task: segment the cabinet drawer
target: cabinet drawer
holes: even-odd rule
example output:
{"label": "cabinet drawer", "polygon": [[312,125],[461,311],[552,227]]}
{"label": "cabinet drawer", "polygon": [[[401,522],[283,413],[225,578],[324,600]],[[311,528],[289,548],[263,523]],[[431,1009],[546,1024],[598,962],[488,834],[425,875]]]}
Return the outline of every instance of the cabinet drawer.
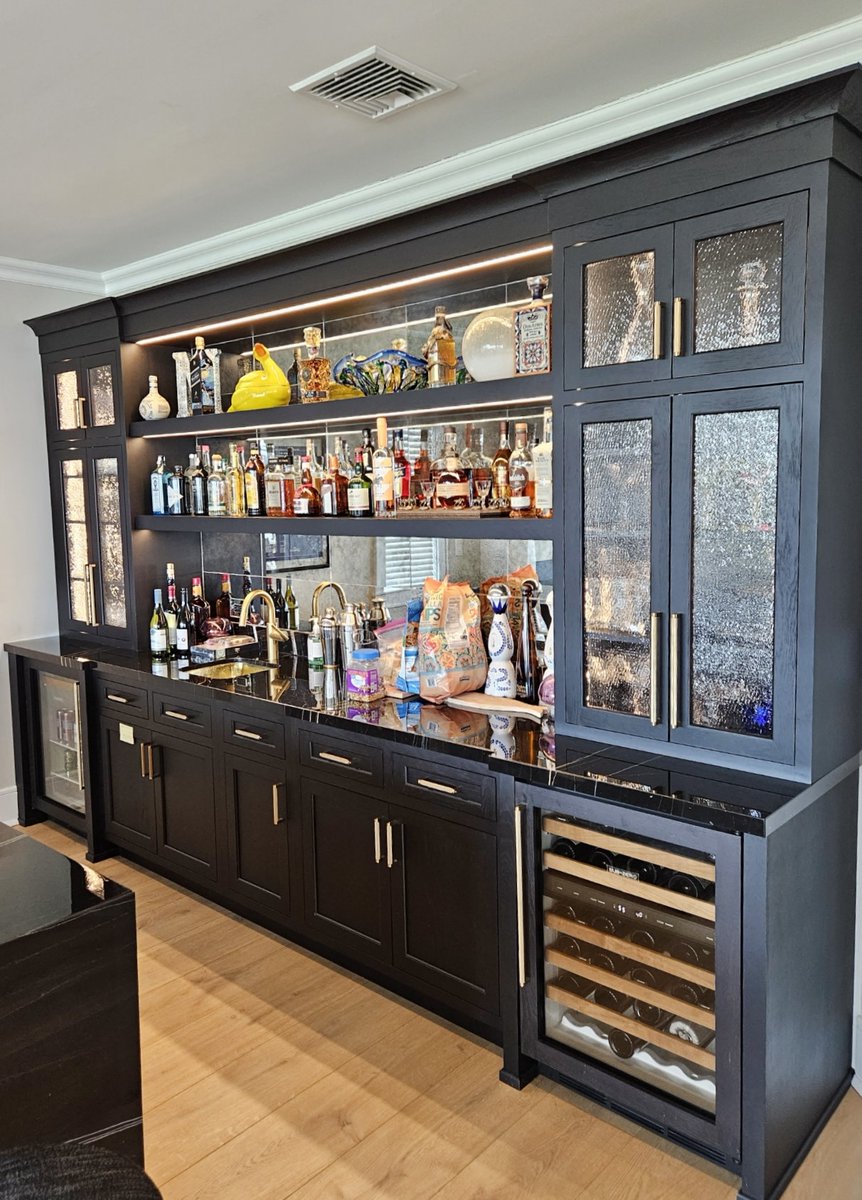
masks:
{"label": "cabinet drawer", "polygon": [[282,720],[271,720],[254,716],[240,711],[224,710],[224,742],[236,748],[243,748],[277,755],[283,757],[285,753],[285,728]]}
{"label": "cabinet drawer", "polygon": [[99,708],[141,719],[147,719],[149,715],[149,696],[146,688],[124,682],[118,683],[110,679],[98,678],[96,684],[97,703]]}
{"label": "cabinet drawer", "polygon": [[300,729],[299,734],[300,761],[302,765],[338,778],[360,780],[376,786],[382,785],[383,767],[383,755],[381,749],[358,739],[344,739],[316,730]]}
{"label": "cabinet drawer", "polygon": [[487,771],[468,770],[448,764],[443,765],[402,754],[394,754],[392,760],[393,784],[402,794],[416,797],[444,808],[492,820],[496,819],[496,779]]}
{"label": "cabinet drawer", "polygon": [[152,693],[153,719],[157,724],[179,731],[185,729],[207,737],[211,737],[211,710],[209,706],[198,702],[187,703],[184,699],[180,700],[173,696],[159,693]]}

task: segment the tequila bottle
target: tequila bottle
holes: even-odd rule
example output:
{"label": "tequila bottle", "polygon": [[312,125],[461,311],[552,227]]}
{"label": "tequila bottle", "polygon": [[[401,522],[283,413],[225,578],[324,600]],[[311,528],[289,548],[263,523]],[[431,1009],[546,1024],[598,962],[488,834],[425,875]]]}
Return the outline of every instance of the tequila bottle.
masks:
{"label": "tequila bottle", "polygon": [[515,374],[529,374],[544,373],[550,371],[551,355],[551,303],[542,297],[548,285],[548,278],[544,276],[535,276],[526,279],[531,291],[531,299],[528,304],[514,310]]}
{"label": "tequila bottle", "polygon": [[444,307],[439,306],[435,308],[435,323],[421,351],[428,364],[428,387],[448,386],[455,383],[455,375],[457,358],[452,327],[447,318]]}
{"label": "tequila bottle", "polygon": [[207,505],[209,516],[227,516],[227,483],[223,468],[222,455],[214,454],[212,458],[212,469],[206,482],[207,494]]}
{"label": "tequila bottle", "polygon": [[299,365],[300,388],[300,396],[303,403],[310,403],[327,400],[329,396],[329,389],[331,382],[331,360],[320,355],[320,345],[322,338],[321,330],[316,327],[309,327],[304,330],[304,336],[307,354]]}
{"label": "tequila bottle", "polygon": [[230,446],[231,464],[226,473],[226,495],[227,515],[234,517],[245,516],[245,486],[244,473],[240,460],[240,455],[237,446]]}
{"label": "tequila bottle", "polygon": [[533,449],[533,462],[535,478],[535,513],[536,517],[549,518],[553,516],[552,443],[552,409],[547,407],[544,411],[544,429],[542,441]]}

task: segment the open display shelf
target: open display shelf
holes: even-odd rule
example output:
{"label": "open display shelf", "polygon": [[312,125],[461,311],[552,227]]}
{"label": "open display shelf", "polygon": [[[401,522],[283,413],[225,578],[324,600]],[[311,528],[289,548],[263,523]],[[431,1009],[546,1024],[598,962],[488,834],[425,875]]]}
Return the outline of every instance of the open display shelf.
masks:
{"label": "open display shelf", "polygon": [[491,517],[407,517],[385,518],[337,516],[317,517],[231,517],[140,515],[135,520],[135,529],[168,532],[264,533],[378,537],[479,538],[515,540],[543,540],[552,537],[554,519],[531,518],[513,519],[507,516]]}

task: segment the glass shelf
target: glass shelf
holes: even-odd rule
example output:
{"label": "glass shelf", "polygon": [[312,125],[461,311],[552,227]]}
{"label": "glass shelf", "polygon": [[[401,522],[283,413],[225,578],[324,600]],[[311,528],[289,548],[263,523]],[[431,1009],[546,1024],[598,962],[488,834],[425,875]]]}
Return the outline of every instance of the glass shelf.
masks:
{"label": "glass shelf", "polygon": [[135,528],[139,530],[246,534],[273,533],[376,537],[469,538],[492,538],[526,540],[547,539],[552,536],[553,519],[530,518],[512,519],[505,515],[491,517],[453,516],[378,518],[339,516],[331,517],[226,517],[152,515],[141,515],[136,518]]}

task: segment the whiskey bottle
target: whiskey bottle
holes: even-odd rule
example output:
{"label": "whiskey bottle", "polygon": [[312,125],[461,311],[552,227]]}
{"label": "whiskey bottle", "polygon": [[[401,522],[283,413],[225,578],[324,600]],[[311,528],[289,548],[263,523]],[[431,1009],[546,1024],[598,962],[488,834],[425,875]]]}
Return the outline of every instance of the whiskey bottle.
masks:
{"label": "whiskey bottle", "polygon": [[374,516],[382,517],[395,516],[395,489],[394,460],[388,446],[388,433],[386,417],[379,417],[377,421],[377,440],[378,444],[373,456],[373,480]]}
{"label": "whiskey bottle", "polygon": [[552,441],[552,409],[547,407],[544,411],[544,428],[542,441],[538,443],[532,453],[535,485],[534,489],[535,515],[542,518],[551,518],[553,514],[553,490],[552,467],[553,450]]}
{"label": "whiskey bottle", "polygon": [[327,516],[334,516],[343,515],[347,509],[347,479],[340,473],[338,456],[333,454],[329,458],[329,466],[321,485],[321,499],[322,515]]}
{"label": "whiskey bottle", "polygon": [[189,366],[191,409],[193,415],[215,413],[215,381],[213,360],[206,350],[203,336],[196,336]]}
{"label": "whiskey bottle", "polygon": [[210,516],[227,516],[227,482],[223,469],[222,455],[214,454],[212,460],[212,469],[206,482],[207,511]]}
{"label": "whiskey bottle", "polygon": [[283,498],[282,507],[284,515],[293,515],[293,502],[296,485],[296,475],[292,450],[288,449],[286,457],[279,460],[279,467],[283,476]]}
{"label": "whiskey bottle", "polygon": [[210,619],[211,611],[209,603],[204,597],[200,577],[193,577],[192,582],[192,598],[191,605],[194,615],[195,637],[198,642],[203,641],[205,637],[203,629],[204,623]]}
{"label": "whiskey bottle", "polygon": [[286,515],[284,506],[285,498],[285,481],[284,472],[281,461],[272,459],[265,473],[265,484],[266,516],[281,516]]}
{"label": "whiskey bottle", "polygon": [[258,443],[251,442],[248,459],[244,467],[243,480],[245,495],[245,511],[248,516],[261,516],[266,514],[265,468],[260,455]]}
{"label": "whiskey bottle", "polygon": [[422,483],[431,480],[431,462],[428,452],[428,429],[420,429],[420,451],[412,467],[411,478],[411,487],[414,498],[419,500],[423,499],[423,492]]}
{"label": "whiskey bottle", "polygon": [[157,661],[164,661],[170,658],[168,623],[162,605],[162,589],[157,587],[154,591],[154,607],[149,626],[150,648],[152,658]]}
{"label": "whiskey bottle", "polygon": [[355,459],[354,473],[347,486],[347,508],[348,516],[355,517],[367,517],[371,515],[371,495],[372,491],[371,482],[366,473],[363,464],[362,449],[357,449]]}
{"label": "whiskey bottle", "polygon": [[231,464],[226,474],[226,496],[227,516],[240,517],[245,515],[245,483],[244,472],[241,464],[239,448],[233,444],[230,448]]}
{"label": "whiskey bottle", "polygon": [[439,306],[435,308],[435,323],[422,349],[421,353],[428,363],[428,387],[448,386],[455,383],[456,363],[457,359],[452,327],[447,318],[444,307]]}
{"label": "whiskey bottle", "polygon": [[177,463],[170,471],[165,473],[166,501],[168,515],[183,515],[185,511],[185,499],[184,492],[185,486],[183,466]]}
{"label": "whiskey bottle", "polygon": [[314,486],[309,457],[303,457],[301,476],[299,485],[294,494],[293,510],[294,516],[321,516],[321,502],[319,490]]}
{"label": "whiskey bottle", "polygon": [[305,344],[307,353],[299,366],[300,384],[300,398],[303,403],[311,403],[329,399],[329,389],[331,382],[331,364],[329,359],[320,355],[321,329],[314,327],[307,327],[304,331]]}
{"label": "whiskey bottle", "polygon": [[544,299],[543,294],[549,283],[547,276],[535,276],[526,279],[531,292],[531,301],[526,305],[515,309],[513,315],[514,325],[515,373],[520,375],[550,372],[551,354],[551,313],[550,302]]}
{"label": "whiskey bottle", "polygon": [[441,455],[432,465],[431,474],[435,482],[435,504],[437,508],[466,509],[470,504],[470,484],[469,473],[462,463],[456,444],[456,430],[452,425],[444,428],[444,445]]}
{"label": "whiskey bottle", "polygon": [[301,379],[302,357],[300,348],[295,348],[293,354],[293,361],[287,372],[287,378],[290,388],[290,394],[289,403],[292,404],[301,402]]}
{"label": "whiskey bottle", "polygon": [[527,423],[517,422],[515,428],[515,448],[512,452],[509,461],[510,516],[520,518],[534,516],[534,494],[533,459],[527,444]]}
{"label": "whiskey bottle", "polygon": [[215,617],[230,621],[231,617],[232,601],[230,587],[230,578],[229,574],[222,574],[221,579],[221,589],[215,603]]}
{"label": "whiskey bottle", "polygon": [[166,461],[164,455],[158,455],[155,467],[150,477],[151,487],[151,507],[153,515],[164,515],[167,511]]}
{"label": "whiskey bottle", "polygon": [[508,437],[508,421],[500,421],[499,425],[500,437],[499,445],[492,462],[492,495],[494,503],[493,507],[505,510],[509,509],[510,490],[509,481],[509,461],[512,453]]}

